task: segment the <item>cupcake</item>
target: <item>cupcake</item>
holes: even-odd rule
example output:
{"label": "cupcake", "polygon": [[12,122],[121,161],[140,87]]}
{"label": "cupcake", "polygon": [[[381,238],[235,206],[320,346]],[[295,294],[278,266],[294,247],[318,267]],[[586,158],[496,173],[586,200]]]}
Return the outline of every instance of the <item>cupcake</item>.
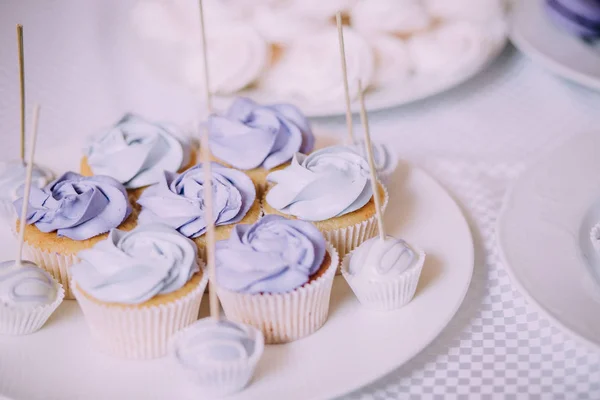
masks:
{"label": "cupcake", "polygon": [[84,152],[85,154],[80,163],[80,173],[85,176],[102,175],[110,176],[122,183],[131,195],[133,204],[146,187],[160,181],[164,171],[176,172],[189,167],[195,163],[195,158],[190,145],[177,136],[177,129],[172,126],[149,122],[138,116],[131,114],[127,114],[111,128],[111,129],[92,139]]}
{"label": "cupcake", "polygon": [[[69,286],[70,276],[69,267],[78,261],[77,252],[90,248],[100,241],[106,238],[106,233],[111,229],[118,227],[124,230],[131,230],[136,224],[135,216],[132,211],[125,188],[115,179],[105,176],[84,177],[74,172],[67,172],[41,190],[32,186],[27,212],[23,246],[26,253],[42,268],[49,272],[65,289],[67,299],[73,299]],[[14,203],[17,213],[21,213],[23,198],[19,198]],[[16,226],[17,232],[19,227],[17,222]]]}
{"label": "cupcake", "polygon": [[[267,179],[275,184],[267,191],[263,201],[263,210],[265,214],[277,214],[292,219],[299,219],[312,222],[324,235],[327,240],[335,246],[341,257],[371,237],[375,236],[377,227],[375,207],[368,163],[363,157],[345,146],[332,146],[315,152],[308,156],[300,154],[295,155],[291,165],[283,170],[272,172]],[[378,183],[378,194],[382,200],[382,207],[384,211],[388,201],[388,194],[383,184]]]}
{"label": "cupcake", "polygon": [[[201,258],[205,260],[205,236],[206,228],[204,196],[203,192],[205,172],[201,163],[180,174],[165,172],[160,182],[146,190],[137,202],[141,205],[141,211],[139,217],[139,223],[160,222],[172,227],[185,236],[195,241],[198,247]],[[240,223],[254,223],[261,217],[260,201],[256,198],[256,189],[251,179],[243,172],[214,163],[212,163],[213,201],[213,208],[215,216],[215,230],[216,240],[222,240],[228,238],[235,224]]]}
{"label": "cupcake", "polygon": [[414,296],[425,259],[424,252],[408,245],[405,241],[388,236],[383,241],[378,237],[368,240],[344,258],[342,265],[342,274],[362,305],[377,310],[391,310],[399,308],[408,303]]}
{"label": "cupcake", "polygon": [[288,163],[296,152],[309,153],[313,148],[315,139],[308,121],[298,108],[290,104],[260,105],[247,98],[237,98],[223,115],[212,115],[208,120],[209,140],[210,150],[214,160],[231,167],[245,171],[257,185],[259,192],[266,187],[266,177],[271,170],[284,166]]}
{"label": "cupcake", "polygon": [[[398,155],[391,149],[383,143],[377,142],[372,142],[372,152],[376,170],[377,177],[385,184],[389,184],[391,177],[396,169],[398,164]],[[348,147],[365,158],[367,157],[364,140],[359,140]]]}
{"label": "cupcake", "polygon": [[562,29],[574,35],[582,38],[586,40],[592,40],[600,38],[600,3],[595,0],[546,0],[546,10],[548,15],[553,22]]}
{"label": "cupcake", "polygon": [[64,299],[64,291],[61,285],[52,278],[48,273],[29,261],[23,261],[18,263],[13,260],[0,263],[0,335],[23,335],[30,334],[40,329]]}
{"label": "cupcake", "polygon": [[[18,190],[25,184],[27,164],[20,160],[14,160],[0,163],[0,217],[4,218],[6,222],[13,226],[16,215],[14,211],[13,203],[18,197]],[[42,188],[48,184],[55,177],[51,171],[35,164],[32,171],[32,187]]]}
{"label": "cupcake", "polygon": [[82,261],[72,266],[72,288],[82,310],[94,340],[101,350],[113,356],[134,359],[143,359],[160,357],[166,355],[168,342],[173,334],[197,320],[202,297],[207,281],[207,275],[199,267],[195,244],[170,227],[160,224],[142,225],[129,232],[113,229],[105,240],[98,242],[93,248],[81,251],[78,255]]}
{"label": "cupcake", "polygon": [[204,318],[177,334],[172,341],[171,352],[176,365],[186,373],[191,380],[201,388],[202,392],[212,396],[225,396],[241,390],[250,382],[256,366],[264,350],[264,337],[260,331],[250,326],[225,320],[218,320],[211,318]]}
{"label": "cupcake", "polygon": [[279,216],[271,215],[263,218],[253,225],[236,225],[228,240],[217,242],[215,257],[217,293],[227,318],[234,322],[249,324],[262,331],[268,344],[291,342],[314,333],[324,324],[328,316],[332,283],[340,260],[334,247],[326,242],[322,234],[309,222],[289,220]]}

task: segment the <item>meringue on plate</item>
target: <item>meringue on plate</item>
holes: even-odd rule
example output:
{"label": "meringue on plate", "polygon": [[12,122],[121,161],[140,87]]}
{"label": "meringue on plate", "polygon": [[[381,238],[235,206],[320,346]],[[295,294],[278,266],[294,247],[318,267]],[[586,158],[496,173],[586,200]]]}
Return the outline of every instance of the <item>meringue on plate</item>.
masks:
{"label": "meringue on plate", "polygon": [[432,21],[430,16],[423,5],[420,0],[365,0],[357,3],[350,12],[351,24],[357,31],[366,33],[379,32],[383,32],[404,35],[422,31],[429,27]]}

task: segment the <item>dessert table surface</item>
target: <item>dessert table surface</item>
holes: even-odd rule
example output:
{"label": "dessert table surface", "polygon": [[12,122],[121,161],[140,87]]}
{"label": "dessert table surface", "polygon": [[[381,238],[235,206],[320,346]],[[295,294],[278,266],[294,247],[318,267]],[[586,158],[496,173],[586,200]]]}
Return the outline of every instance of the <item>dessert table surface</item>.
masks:
{"label": "dessert table surface", "polygon": [[[511,183],[527,165],[544,151],[558,146],[573,135],[600,129],[600,94],[558,79],[509,46],[490,67],[468,82],[441,95],[402,107],[372,113],[370,117],[372,135],[393,147],[403,158],[425,169],[445,186],[460,204],[471,225],[476,244],[475,267],[471,285],[463,304],[449,325],[432,344],[407,364],[357,392],[348,394],[349,399],[443,398],[515,398],[527,393],[532,398],[600,399],[600,352],[579,343],[554,325],[513,286],[500,259],[495,239],[496,222],[504,196]],[[128,1],[109,0],[100,2],[9,0],[0,3],[0,126],[2,130],[1,160],[18,157],[19,111],[16,54],[15,23],[25,25],[27,89],[28,105],[38,101],[42,106],[38,147],[41,161],[67,157],[60,153],[60,141],[79,141],[116,121],[126,110],[159,120],[169,120],[188,127],[201,116],[199,96],[155,77],[127,42],[127,16],[123,9]],[[345,122],[341,116],[314,120],[316,131],[339,132],[340,140],[344,139]]]}

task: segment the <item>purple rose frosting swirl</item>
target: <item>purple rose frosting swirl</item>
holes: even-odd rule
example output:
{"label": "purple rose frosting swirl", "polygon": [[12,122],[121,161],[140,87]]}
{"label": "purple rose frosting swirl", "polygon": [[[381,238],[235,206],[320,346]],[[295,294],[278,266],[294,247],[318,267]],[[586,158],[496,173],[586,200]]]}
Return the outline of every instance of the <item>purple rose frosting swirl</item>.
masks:
{"label": "purple rose frosting swirl", "polygon": [[[180,174],[176,174],[165,171],[162,180],[144,191],[138,202],[143,207],[139,217],[139,223],[160,222],[169,225],[188,238],[195,238],[204,234],[206,229],[204,197],[204,171],[201,163]],[[213,207],[215,222],[217,226],[237,223],[242,220],[252,206],[256,198],[255,186],[250,178],[242,172],[216,163],[212,163]]]}
{"label": "purple rose frosting swirl", "polygon": [[[32,187],[25,221],[29,224],[34,224],[42,232],[57,232],[58,236],[65,236],[74,240],[85,240],[107,232],[119,226],[130,214],[132,210],[128,200],[127,192],[123,185],[113,178],[106,176],[85,177],[73,172],[67,172],[57,179],[42,189]],[[13,203],[20,219],[23,200],[22,195]]]}
{"label": "purple rose frosting swirl", "polygon": [[275,215],[267,215],[253,225],[236,225],[229,240],[217,241],[216,250],[216,273],[218,285],[232,291],[251,294],[260,293],[283,293],[291,291],[305,284],[313,274],[317,272],[323,261],[326,249],[325,239],[318,229],[307,221],[291,220]]}
{"label": "purple rose frosting swirl", "polygon": [[210,134],[210,148],[213,155],[239,169],[247,170],[259,167],[270,169],[289,161],[296,152],[309,153],[313,149],[315,139],[308,121],[297,107],[289,104],[260,105],[246,98],[237,98],[224,115],[212,115],[208,121],[208,127]]}

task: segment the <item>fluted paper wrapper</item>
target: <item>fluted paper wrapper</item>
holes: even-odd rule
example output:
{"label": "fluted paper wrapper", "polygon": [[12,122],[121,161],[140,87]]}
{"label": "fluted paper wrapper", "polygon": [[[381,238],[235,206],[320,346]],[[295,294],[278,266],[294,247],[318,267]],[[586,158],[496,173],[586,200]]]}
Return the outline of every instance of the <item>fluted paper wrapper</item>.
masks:
{"label": "fluted paper wrapper", "polygon": [[27,335],[38,331],[47,321],[51,315],[58,307],[62,302],[66,293],[61,285],[57,284],[57,297],[51,304],[37,306],[32,308],[18,307],[12,307],[4,304],[0,304],[0,335]]}
{"label": "fluted paper wrapper", "polygon": [[92,300],[82,293],[72,281],[72,287],[75,297],[78,301],[90,330],[92,338],[101,351],[116,357],[130,359],[149,359],[162,357],[167,354],[169,340],[174,334],[197,320],[201,301],[208,279],[207,271],[203,271],[203,276],[198,286],[185,296],[168,303],[146,307],[131,307],[106,304]]}
{"label": "fluted paper wrapper", "polygon": [[343,260],[341,268],[342,274],[361,304],[372,309],[382,311],[393,310],[402,307],[412,300],[414,296],[425,259],[425,253],[421,250],[416,250],[418,257],[417,262],[401,275],[387,280],[377,281],[369,281],[361,279],[355,279],[349,272],[349,265],[353,253],[349,253]]}
{"label": "fluted paper wrapper", "polygon": [[264,351],[264,338],[259,329],[249,327],[255,331],[256,337],[256,341],[253,354],[246,360],[236,362],[214,363],[203,368],[192,368],[181,364],[177,359],[175,355],[175,349],[178,341],[183,339],[187,333],[185,329],[174,336],[171,345],[171,351],[172,357],[179,367],[183,369],[189,380],[198,385],[205,394],[213,396],[224,396],[241,391],[248,384],[252,377],[257,364]]}
{"label": "fluted paper wrapper", "polygon": [[74,299],[74,298],[71,288],[71,282],[70,267],[75,264],[80,262],[80,259],[75,255],[65,255],[53,252],[47,252],[37,248],[24,241],[23,246],[25,258],[34,262],[41,268],[48,272],[63,286],[65,293],[65,299]]}
{"label": "fluted paper wrapper", "polygon": [[328,243],[327,250],[331,258],[331,264],[322,276],[311,282],[288,293],[274,294],[250,294],[236,293],[217,286],[217,293],[227,318],[235,322],[247,324],[261,330],[265,338],[265,343],[270,344],[286,343],[294,341],[316,332],[325,322],[328,316],[331,291],[333,282],[339,263],[339,256],[332,244]]}
{"label": "fluted paper wrapper", "polygon": [[[334,229],[336,230],[321,230],[326,240],[334,245],[338,252],[341,260],[350,252],[359,246],[364,242],[376,236],[377,234],[377,217],[375,213],[372,217],[362,222],[349,227]],[[386,187],[380,182],[377,183],[383,188],[384,194],[384,200],[382,206],[382,213],[385,213],[389,200],[389,195]]]}

